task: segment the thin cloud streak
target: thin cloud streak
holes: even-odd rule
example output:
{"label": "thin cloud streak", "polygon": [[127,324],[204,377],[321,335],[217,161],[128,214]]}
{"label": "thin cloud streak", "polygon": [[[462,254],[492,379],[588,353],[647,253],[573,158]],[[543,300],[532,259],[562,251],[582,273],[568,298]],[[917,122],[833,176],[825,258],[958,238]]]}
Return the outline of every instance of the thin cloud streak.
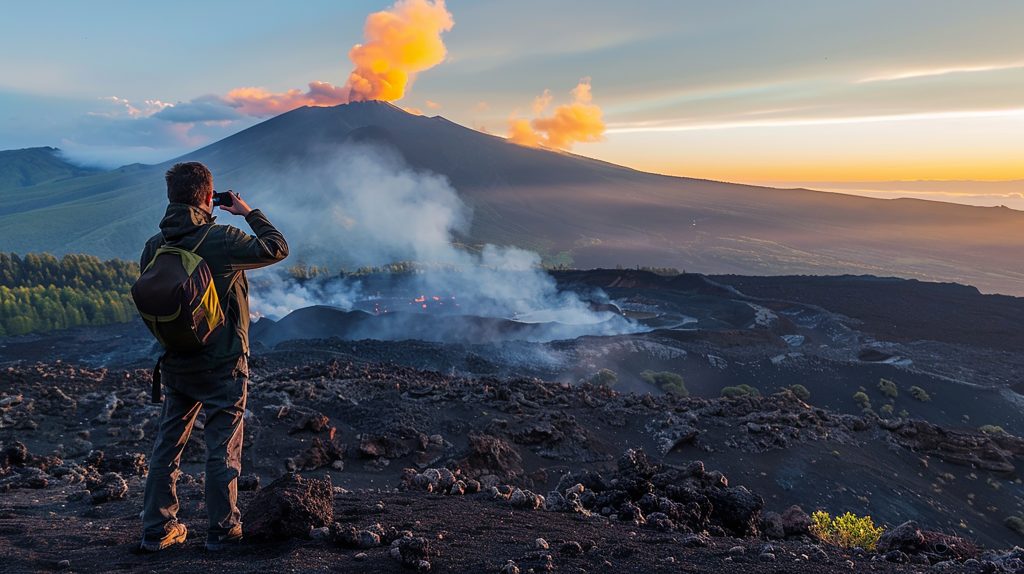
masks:
{"label": "thin cloud streak", "polygon": [[648,122],[624,123],[612,124],[605,133],[612,134],[671,132],[770,127],[792,127],[909,121],[921,121],[937,119],[964,119],[1006,117],[1011,118],[1024,118],[1024,107],[1001,110],[969,110],[921,113],[819,118],[782,118],[773,120],[739,121],[666,125],[652,125]]}
{"label": "thin cloud streak", "polygon": [[895,81],[928,77],[942,76],[952,74],[986,72],[1019,69],[1024,69],[1024,60],[1006,63],[974,65],[967,65],[911,70],[863,78],[856,81],[856,83],[865,83]]}

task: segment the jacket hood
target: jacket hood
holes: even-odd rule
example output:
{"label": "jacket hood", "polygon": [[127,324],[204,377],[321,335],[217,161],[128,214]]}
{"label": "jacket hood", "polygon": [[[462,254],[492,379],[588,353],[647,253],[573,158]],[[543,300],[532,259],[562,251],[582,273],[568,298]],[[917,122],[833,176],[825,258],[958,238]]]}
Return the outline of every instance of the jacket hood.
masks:
{"label": "jacket hood", "polygon": [[202,209],[191,205],[179,203],[169,203],[164,216],[159,225],[165,243],[179,245],[185,248],[193,248],[202,236],[203,231],[206,226],[215,222],[216,217]]}

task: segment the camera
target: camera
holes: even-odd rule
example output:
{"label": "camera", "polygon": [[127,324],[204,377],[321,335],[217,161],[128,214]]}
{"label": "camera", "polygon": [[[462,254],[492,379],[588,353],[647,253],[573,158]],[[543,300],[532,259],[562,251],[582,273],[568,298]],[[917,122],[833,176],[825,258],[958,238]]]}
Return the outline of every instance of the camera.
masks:
{"label": "camera", "polygon": [[222,206],[229,207],[233,205],[233,198],[231,192],[218,192],[214,191],[213,198],[213,206]]}

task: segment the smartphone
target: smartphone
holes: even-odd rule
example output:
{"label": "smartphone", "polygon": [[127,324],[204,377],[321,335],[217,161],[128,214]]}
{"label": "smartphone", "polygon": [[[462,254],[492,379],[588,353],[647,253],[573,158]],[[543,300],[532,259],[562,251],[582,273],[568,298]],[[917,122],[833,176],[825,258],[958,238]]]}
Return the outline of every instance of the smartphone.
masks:
{"label": "smartphone", "polygon": [[233,205],[233,200],[232,196],[230,192],[223,192],[221,193],[214,191],[213,200],[213,206],[222,206],[229,207]]}

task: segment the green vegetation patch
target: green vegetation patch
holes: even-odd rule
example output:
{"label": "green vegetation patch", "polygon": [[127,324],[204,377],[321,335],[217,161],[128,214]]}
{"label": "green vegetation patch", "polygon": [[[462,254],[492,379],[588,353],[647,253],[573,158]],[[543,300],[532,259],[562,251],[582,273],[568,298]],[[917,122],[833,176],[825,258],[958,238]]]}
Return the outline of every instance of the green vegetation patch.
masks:
{"label": "green vegetation patch", "polygon": [[138,276],[137,264],[120,260],[102,261],[98,258],[86,255],[66,255],[59,259],[49,254],[29,254],[22,258],[15,254],[0,253],[0,336],[18,335],[80,326],[127,322],[137,316],[130,294],[131,285]]}
{"label": "green vegetation patch", "polygon": [[657,372],[649,370],[644,370],[640,375],[641,379],[648,383],[656,386],[667,393],[687,397],[689,394],[682,376],[676,373],[665,371]]}
{"label": "green vegetation patch", "polygon": [[840,516],[832,517],[828,512],[818,510],[812,514],[811,534],[826,543],[843,548],[852,548],[859,547],[869,551],[874,551],[884,528],[875,526],[871,517],[867,516],[860,517],[848,512]]}

